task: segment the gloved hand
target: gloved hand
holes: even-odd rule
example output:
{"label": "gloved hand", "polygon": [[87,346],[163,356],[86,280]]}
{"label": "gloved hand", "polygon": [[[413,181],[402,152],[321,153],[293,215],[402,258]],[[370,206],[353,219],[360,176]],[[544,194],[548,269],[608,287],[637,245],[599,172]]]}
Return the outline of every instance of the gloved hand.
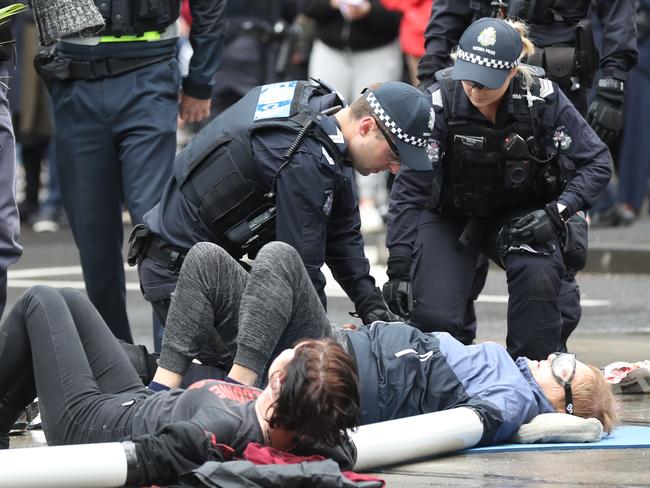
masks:
{"label": "gloved hand", "polygon": [[400,319],[389,310],[385,302],[379,289],[375,288],[375,292],[364,299],[356,305],[357,316],[362,320],[363,324],[369,324],[378,320],[388,322],[396,321]]}
{"label": "gloved hand", "polygon": [[549,242],[554,239],[561,239],[564,235],[565,229],[565,225],[560,216],[556,201],[548,203],[543,209],[534,211],[524,216],[515,222],[507,229],[502,229],[502,231],[506,231],[511,243],[515,242],[527,244],[543,244]]}
{"label": "gloved hand", "polygon": [[610,145],[619,135],[622,129],[623,123],[623,112],[625,97],[624,82],[613,78],[604,78],[599,81],[596,93],[596,98],[591,104],[587,116],[587,121],[605,144]]}
{"label": "gloved hand", "polygon": [[536,416],[529,422],[522,425],[512,438],[510,442],[519,443],[549,443],[572,442],[596,442],[600,440],[603,432],[603,428],[601,422],[595,418],[584,418],[564,413],[547,413]]}
{"label": "gloved hand", "polygon": [[382,292],[385,300],[390,310],[403,318],[410,318],[413,310],[413,301],[410,278],[410,274],[412,259],[407,256],[393,256],[388,259],[387,275],[389,279],[383,286]]}

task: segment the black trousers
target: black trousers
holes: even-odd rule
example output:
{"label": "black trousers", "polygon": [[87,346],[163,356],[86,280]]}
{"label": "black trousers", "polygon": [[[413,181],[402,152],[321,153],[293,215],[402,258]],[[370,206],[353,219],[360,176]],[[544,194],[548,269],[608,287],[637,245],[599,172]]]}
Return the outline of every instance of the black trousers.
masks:
{"label": "black trousers", "polygon": [[0,403],[18,408],[23,407],[38,394],[44,431],[49,445],[116,441],[130,435],[134,405],[145,399],[150,393],[144,386],[123,350],[97,311],[86,297],[76,290],[58,290],[44,286],[37,286],[26,291],[18,300],[0,327]]}
{"label": "black trousers", "polygon": [[[479,252],[500,264],[496,255],[496,236],[502,225],[515,215],[484,222],[477,230],[470,243],[466,247],[457,242],[465,226],[465,221],[430,213],[428,217],[420,222],[414,252],[412,279],[414,303],[413,325],[424,331],[446,331],[457,337],[466,322],[468,301],[476,292],[475,281]],[[508,287],[507,338],[507,348],[512,357],[524,356],[534,359],[544,359],[550,353],[561,349],[568,333],[562,334],[563,320],[560,304],[566,270],[558,242],[550,253],[509,253],[504,261]],[[574,309],[578,306],[579,295],[575,293],[565,296],[576,302]],[[525,215],[531,209],[522,209],[519,215]]]}

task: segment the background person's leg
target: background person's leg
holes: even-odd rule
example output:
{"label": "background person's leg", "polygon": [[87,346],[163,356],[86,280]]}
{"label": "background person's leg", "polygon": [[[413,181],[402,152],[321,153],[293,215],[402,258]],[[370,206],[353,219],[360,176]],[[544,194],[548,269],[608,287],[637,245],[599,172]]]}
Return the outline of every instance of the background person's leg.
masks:
{"label": "background person's leg", "polygon": [[[87,294],[115,335],[128,342],[132,341],[126,310],[125,277],[122,252],[123,229],[122,218],[122,193],[119,163],[111,130],[114,119],[106,116],[113,113],[113,108],[104,96],[117,90],[112,78],[94,81],[74,81],[56,82],[52,89],[55,118],[55,145],[63,202],[79,252]],[[116,97],[123,97],[126,93],[112,93]]]}

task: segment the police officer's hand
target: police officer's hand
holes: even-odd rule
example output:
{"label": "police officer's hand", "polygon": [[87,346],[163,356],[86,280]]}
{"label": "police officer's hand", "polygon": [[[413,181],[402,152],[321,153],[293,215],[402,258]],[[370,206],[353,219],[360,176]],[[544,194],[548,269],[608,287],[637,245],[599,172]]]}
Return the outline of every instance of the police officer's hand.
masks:
{"label": "police officer's hand", "polygon": [[356,315],[362,320],[363,324],[369,324],[377,320],[389,322],[398,320],[398,317],[391,313],[384,300],[381,292],[378,288],[374,288],[372,293],[366,296],[356,304]]}
{"label": "police officer's hand", "polygon": [[622,81],[612,78],[606,78],[599,81],[596,93],[596,98],[591,104],[587,116],[587,121],[598,135],[607,145],[611,145],[619,135],[622,129],[623,123],[623,113],[625,97],[624,84]]}
{"label": "police officer's hand", "polygon": [[183,123],[188,123],[199,122],[210,116],[211,99],[197,99],[182,92],[179,110],[179,117]]}
{"label": "police officer's hand", "polygon": [[384,298],[391,311],[404,318],[410,318],[413,310],[413,301],[410,278],[410,272],[412,260],[409,256],[393,256],[388,259],[387,275],[389,279],[384,285],[382,290]]}
{"label": "police officer's hand", "polygon": [[551,202],[542,209],[531,212],[513,223],[509,229],[507,229],[511,242],[516,242],[528,244],[543,244],[562,237],[565,231],[565,226],[559,213],[557,202]]}

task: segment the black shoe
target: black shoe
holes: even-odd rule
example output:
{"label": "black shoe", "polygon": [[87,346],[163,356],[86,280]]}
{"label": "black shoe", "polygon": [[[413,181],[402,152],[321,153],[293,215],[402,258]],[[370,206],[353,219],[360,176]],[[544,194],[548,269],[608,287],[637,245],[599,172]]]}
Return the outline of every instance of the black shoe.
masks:
{"label": "black shoe", "polygon": [[591,223],[591,227],[595,228],[614,227],[620,225],[620,218],[617,206],[615,205],[602,212],[590,212]]}
{"label": "black shoe", "polygon": [[37,214],[39,209],[39,205],[28,201],[22,201],[18,206],[18,210],[20,222],[30,222],[33,217]]}
{"label": "black shoe", "polygon": [[625,204],[619,204],[617,207],[619,218],[620,225],[627,226],[632,225],[636,221],[637,217],[636,213],[629,205]]}

